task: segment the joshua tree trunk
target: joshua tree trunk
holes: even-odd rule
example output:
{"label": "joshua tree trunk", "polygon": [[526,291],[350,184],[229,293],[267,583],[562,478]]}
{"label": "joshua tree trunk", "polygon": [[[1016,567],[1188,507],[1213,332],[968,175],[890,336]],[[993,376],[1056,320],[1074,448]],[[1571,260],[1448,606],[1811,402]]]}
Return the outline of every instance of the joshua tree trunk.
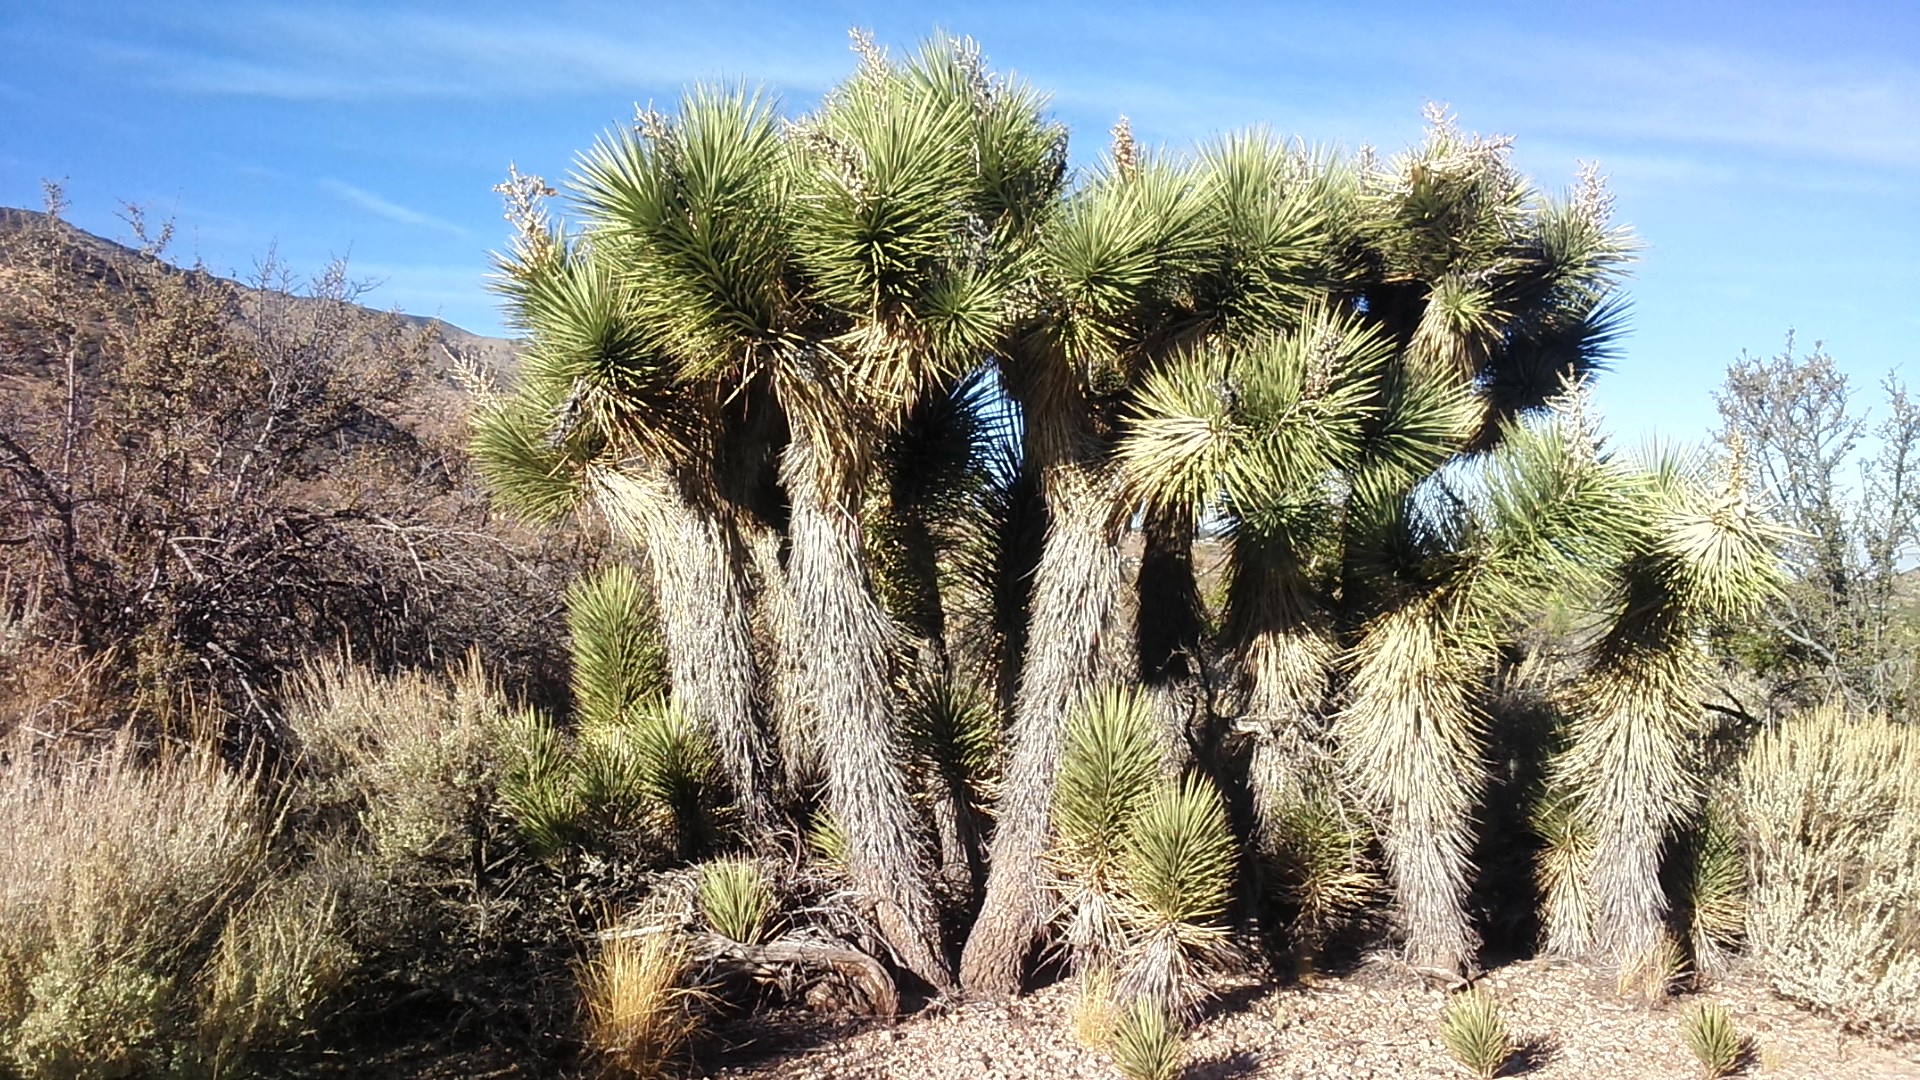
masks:
{"label": "joshua tree trunk", "polygon": [[798,688],[811,703],[826,779],[828,806],[846,833],[848,868],[855,883],[875,901],[877,923],[905,969],[936,988],[950,987],[953,978],[941,944],[938,910],[932,897],[899,745],[892,677],[898,644],[893,626],[876,598],[864,552],[858,512],[859,483],[814,448],[810,435],[798,423],[785,454],[782,474],[791,500],[790,549],[787,571]]}
{"label": "joshua tree trunk", "polygon": [[1380,816],[1380,832],[1401,919],[1407,959],[1414,967],[1457,973],[1470,969],[1479,943],[1464,908],[1471,875],[1472,811],[1483,783],[1482,724],[1469,697],[1472,665],[1445,633],[1442,618],[1430,602],[1417,602],[1376,619],[1356,650],[1349,706],[1336,718],[1335,733],[1350,782]]}
{"label": "joshua tree trunk", "polygon": [[1204,612],[1193,565],[1194,524],[1189,513],[1155,507],[1146,513],[1142,528],[1142,553],[1138,576],[1135,627],[1140,681],[1153,703],[1155,718],[1165,743],[1167,768],[1177,773],[1191,762],[1197,745],[1210,754],[1216,732],[1209,730],[1212,713],[1202,655]]}
{"label": "joshua tree trunk", "polygon": [[1687,690],[1695,674],[1682,646],[1635,652],[1616,649],[1580,682],[1571,742],[1561,768],[1578,797],[1577,812],[1593,840],[1588,864],[1595,944],[1619,964],[1642,963],[1662,939],[1669,906],[1660,882],[1660,868],[1667,834],[1693,807],[1698,796],[1682,765],[1696,709]]}
{"label": "joshua tree trunk", "polygon": [[[915,693],[931,696],[946,691],[955,676],[946,638],[946,619],[939,587],[938,543],[924,514],[895,500],[885,510],[867,515],[867,551],[885,607],[908,636],[916,669],[909,677]],[[983,868],[979,823],[964,786],[965,779],[933,763],[921,779],[929,803],[942,875],[965,896],[979,886]],[[938,739],[947,733],[930,731],[929,738]]]}
{"label": "joshua tree trunk", "polygon": [[1006,995],[1019,992],[1025,959],[1051,914],[1040,863],[1049,838],[1059,740],[1067,717],[1100,682],[1113,651],[1104,640],[1124,584],[1119,546],[1123,523],[1114,511],[1114,499],[1105,476],[1082,462],[1064,462],[1042,471],[1051,516],[1032,595],[1032,620],[1011,729],[1012,748],[990,853],[985,901],[963,953],[961,981],[969,992]]}
{"label": "joshua tree trunk", "polygon": [[690,498],[684,485],[662,476],[638,480],[626,474],[606,474],[600,480],[610,518],[628,527],[644,545],[652,568],[672,691],[681,708],[712,734],[749,834],[758,842],[769,840],[778,824],[777,797],[764,674],[757,666],[753,631],[751,555],[731,515]]}
{"label": "joshua tree trunk", "polygon": [[1253,738],[1248,777],[1259,843],[1270,855],[1274,846],[1273,828],[1283,813],[1305,802],[1320,770],[1315,760],[1324,752],[1324,736],[1318,727],[1337,650],[1331,636],[1319,623],[1313,603],[1296,571],[1284,555],[1267,552],[1256,538],[1245,534],[1235,538],[1227,633],[1240,655],[1240,728]]}

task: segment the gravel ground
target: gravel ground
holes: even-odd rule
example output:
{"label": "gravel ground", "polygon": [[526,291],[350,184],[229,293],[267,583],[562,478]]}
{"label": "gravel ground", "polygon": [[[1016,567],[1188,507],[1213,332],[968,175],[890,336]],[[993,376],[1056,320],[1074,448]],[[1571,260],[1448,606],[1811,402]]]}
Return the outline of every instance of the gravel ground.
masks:
{"label": "gravel ground", "polygon": [[[1920,1080],[1920,1044],[1879,1042],[1858,1036],[1773,996],[1750,979],[1737,976],[1699,994],[1650,1007],[1623,1001],[1609,980],[1578,966],[1529,960],[1499,968],[1480,981],[1503,1006],[1510,1029],[1525,1048],[1502,1075],[1551,1080],[1669,1080],[1700,1075],[1676,1027],[1685,1002],[1710,999],[1724,1004],[1754,1049],[1741,1075],[1796,1080]],[[818,1018],[775,1019],[733,1037],[743,1041],[703,1075],[734,1080],[892,1080],[1058,1080],[1117,1076],[1107,1057],[1079,1045],[1067,1020],[1073,991],[1060,985],[1010,1003],[966,1003],[933,1008],[895,1022],[823,1024]],[[1189,1036],[1187,1079],[1360,1080],[1466,1076],[1441,1047],[1437,1033],[1445,995],[1383,964],[1347,976],[1282,988],[1249,984],[1228,988],[1206,1020]]]}

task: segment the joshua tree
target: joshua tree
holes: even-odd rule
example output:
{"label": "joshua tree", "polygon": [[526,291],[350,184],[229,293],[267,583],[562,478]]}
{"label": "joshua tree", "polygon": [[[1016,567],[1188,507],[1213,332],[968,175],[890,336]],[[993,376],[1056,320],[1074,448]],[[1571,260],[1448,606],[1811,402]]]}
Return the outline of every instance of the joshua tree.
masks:
{"label": "joshua tree", "polygon": [[925,393],[979,365],[1015,302],[1016,264],[1061,175],[1059,135],[1041,122],[1031,93],[987,75],[969,43],[940,40],[898,66],[856,37],[863,63],[815,112],[782,132],[765,102],[739,94],[696,93],[673,123],[655,116],[595,149],[584,166],[580,189],[595,232],[621,245],[637,292],[687,376],[712,376],[734,386],[766,385],[789,430],[779,474],[787,499],[786,601],[796,648],[797,687],[817,720],[828,807],[847,834],[849,870],[876,900],[880,924],[906,967],[936,986],[950,981],[923,864],[922,839],[905,784],[895,688],[903,660],[900,636],[875,592],[860,522],[887,436]]}
{"label": "joshua tree", "polygon": [[1107,167],[1061,211],[1044,240],[1033,274],[1047,299],[1041,314],[1016,329],[1003,349],[1004,382],[1025,413],[1025,449],[1046,504],[1049,525],[1034,577],[1027,642],[1010,730],[1011,748],[994,837],[985,900],[963,954],[962,982],[975,992],[1012,993],[1019,989],[1023,963],[1050,916],[1041,861],[1048,840],[1060,735],[1069,713],[1106,679],[1120,674],[1125,663],[1110,632],[1124,583],[1119,549],[1127,514],[1106,456],[1110,401],[1147,343],[1143,340],[1180,301],[1183,282],[1206,242],[1199,194],[1186,170],[1136,160],[1130,138],[1121,138]]}
{"label": "joshua tree", "polygon": [[[1342,667],[1349,687],[1332,732],[1349,781],[1377,813],[1411,961],[1440,970],[1471,966],[1475,938],[1463,907],[1470,876],[1471,815],[1481,787],[1483,738],[1475,694],[1506,632],[1619,542],[1620,470],[1600,455],[1584,420],[1535,433],[1515,422],[1603,361],[1619,321],[1611,295],[1631,240],[1608,222],[1610,201],[1592,171],[1565,200],[1544,200],[1510,167],[1506,140],[1463,136],[1443,114],[1433,113],[1427,141],[1385,166],[1369,164],[1361,176],[1363,285],[1358,296],[1368,315],[1400,347],[1388,395],[1470,394],[1479,418],[1426,476],[1406,471],[1361,476],[1345,518],[1339,608],[1352,636]],[[1462,511],[1463,467],[1516,435],[1525,437],[1487,476],[1485,513]]]}
{"label": "joshua tree", "polygon": [[776,805],[765,696],[754,656],[746,552],[736,521],[752,475],[741,476],[760,431],[737,421],[738,407],[715,380],[686,377],[622,276],[624,269],[611,238],[572,238],[550,225],[539,205],[539,180],[516,176],[506,187],[519,234],[500,264],[499,283],[512,323],[529,338],[518,383],[509,396],[484,400],[476,414],[472,451],[497,500],[536,520],[554,520],[589,500],[645,551],[652,570],[673,694],[687,714],[716,740],[747,829],[760,840],[776,825]]}
{"label": "joshua tree", "polygon": [[1584,670],[1568,689],[1566,710],[1573,719],[1568,747],[1557,762],[1556,780],[1569,804],[1570,827],[1583,848],[1582,875],[1547,877],[1550,905],[1581,914],[1552,921],[1548,946],[1558,952],[1583,953],[1594,947],[1625,966],[1641,963],[1659,946],[1669,910],[1659,873],[1667,838],[1698,811],[1697,771],[1687,765],[1703,730],[1702,690],[1712,675],[1702,636],[1713,622],[1742,618],[1780,590],[1784,582],[1777,552],[1788,535],[1749,505],[1738,459],[1722,471],[1703,455],[1667,452],[1645,465],[1626,525],[1631,539],[1604,586],[1601,621]]}
{"label": "joshua tree", "polygon": [[1389,341],[1355,317],[1321,311],[1297,330],[1237,348],[1211,346],[1186,353],[1147,381],[1133,407],[1118,455],[1129,488],[1149,505],[1179,505],[1189,517],[1210,513],[1220,522],[1229,545],[1225,636],[1239,667],[1238,726],[1251,743],[1248,767],[1260,844],[1272,854],[1274,827],[1331,776],[1314,764],[1328,757],[1322,728],[1338,647],[1330,587],[1340,562],[1341,522],[1357,477],[1377,485],[1394,470],[1419,478],[1443,461],[1476,414],[1470,398],[1461,392],[1383,394],[1394,352]]}
{"label": "joshua tree", "polygon": [[[1463,564],[1432,504],[1449,496],[1436,478],[1451,464],[1496,446],[1509,421],[1596,366],[1617,324],[1608,296],[1629,241],[1607,224],[1607,198],[1592,178],[1564,202],[1543,202],[1509,165],[1505,141],[1468,138],[1437,113],[1427,143],[1385,166],[1365,156],[1354,170],[1253,137],[1217,147],[1194,173],[1141,162],[1122,128],[1111,167],[1071,201],[1054,238],[1045,275],[1054,317],[1009,349],[1008,380],[1033,419],[1046,414],[1052,443],[1029,439],[1047,491],[1052,529],[1036,580],[1033,627],[987,901],[962,973],[973,989],[1010,990],[1044,911],[1037,877],[1023,854],[1047,830],[1046,790],[1061,716],[1101,678],[1103,630],[1120,584],[1112,544],[1136,504],[1110,468],[1120,419],[1152,374],[1195,345],[1252,345],[1216,356],[1214,376],[1231,379],[1232,356],[1259,356],[1258,342],[1300,327],[1314,298],[1376,334],[1393,359],[1351,404],[1360,412],[1352,457],[1310,476],[1333,487],[1238,496],[1255,522],[1235,535],[1234,593],[1227,618],[1246,665],[1247,704],[1258,711],[1300,714],[1342,666],[1372,694],[1345,709],[1349,772],[1381,782],[1373,739],[1414,747],[1402,728],[1456,702],[1403,700],[1383,678],[1414,672],[1368,664],[1413,647],[1419,616],[1377,621],[1407,608],[1439,619],[1434,571]],[[1467,963],[1465,836],[1477,784],[1472,731],[1407,768],[1449,781],[1458,797],[1424,812],[1394,800],[1415,798],[1413,789],[1379,788],[1405,912],[1440,905],[1459,933],[1409,929],[1412,955],[1445,964]],[[1197,506],[1221,495],[1224,478],[1197,467],[1187,488],[1152,493],[1148,519],[1175,523],[1158,542],[1184,543]],[[1150,452],[1175,457],[1216,448],[1204,421]],[[1482,652],[1433,686],[1455,686],[1464,718]],[[1261,763],[1270,805],[1283,780],[1271,746]],[[1409,888],[1444,879],[1446,899],[1409,900]],[[1435,664],[1450,664],[1458,643],[1429,642]],[[1324,567],[1317,592],[1293,567]],[[1428,856],[1451,867],[1443,875],[1413,868]],[[1290,449],[1265,465],[1285,472]]]}

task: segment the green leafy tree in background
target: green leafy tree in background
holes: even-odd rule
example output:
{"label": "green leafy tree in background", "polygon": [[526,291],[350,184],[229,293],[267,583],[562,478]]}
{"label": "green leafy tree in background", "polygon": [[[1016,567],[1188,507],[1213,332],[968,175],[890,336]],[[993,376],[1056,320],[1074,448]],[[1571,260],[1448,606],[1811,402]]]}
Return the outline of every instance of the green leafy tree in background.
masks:
{"label": "green leafy tree in background", "polygon": [[[1793,530],[1784,553],[1793,568],[1793,581],[1769,611],[1766,630],[1737,643],[1764,681],[1768,699],[1757,707],[1770,717],[1776,705],[1806,704],[1836,694],[1857,707],[1906,713],[1913,693],[1912,620],[1900,587],[1903,564],[1920,541],[1920,409],[1892,374],[1881,383],[1884,406],[1877,419],[1859,407],[1858,394],[1821,345],[1796,356],[1792,335],[1774,357],[1743,355],[1731,365],[1717,398],[1723,443],[1744,461],[1750,494]],[[1848,470],[1859,468],[1859,483],[1848,483]]]}

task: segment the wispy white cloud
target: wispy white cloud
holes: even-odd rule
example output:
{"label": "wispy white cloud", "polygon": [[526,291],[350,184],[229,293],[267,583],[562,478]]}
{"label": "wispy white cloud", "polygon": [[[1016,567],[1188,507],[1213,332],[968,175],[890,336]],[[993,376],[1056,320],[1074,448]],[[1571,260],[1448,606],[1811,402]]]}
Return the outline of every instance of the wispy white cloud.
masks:
{"label": "wispy white cloud", "polygon": [[1417,130],[1418,109],[1425,98],[1449,101],[1461,109],[1463,124],[1588,147],[1582,157],[1607,149],[1722,164],[1730,151],[1806,161],[1844,162],[1910,172],[1920,167],[1920,60],[1891,50],[1873,55],[1783,51],[1794,44],[1644,38],[1600,27],[1554,33],[1454,18],[1441,23],[1306,10],[1263,23],[1238,10],[1132,9],[1076,27],[1076,48],[1029,54],[1026,73],[1057,91],[1056,103],[1079,114],[1108,115],[1124,111],[1170,140],[1188,140],[1222,129],[1267,120],[1283,130],[1392,145]]}
{"label": "wispy white cloud", "polygon": [[392,222],[419,228],[429,229],[463,237],[471,235],[468,230],[454,223],[399,204],[347,183],[333,179],[323,179],[317,182],[321,188],[341,200],[360,209]]}
{"label": "wispy white cloud", "polygon": [[640,8],[598,12],[590,24],[567,25],[544,13],[538,18],[380,9],[341,10],[251,7],[202,12],[193,25],[194,48],[159,48],[103,38],[95,45],[105,56],[144,67],[157,85],[179,91],[300,101],[361,101],[412,98],[496,100],[561,93],[679,87],[702,79],[751,76],[805,94],[823,89],[852,65],[844,56],[798,48],[776,32],[778,18],[755,19],[755,33],[739,33],[748,23],[743,15],[724,13],[670,25]]}

